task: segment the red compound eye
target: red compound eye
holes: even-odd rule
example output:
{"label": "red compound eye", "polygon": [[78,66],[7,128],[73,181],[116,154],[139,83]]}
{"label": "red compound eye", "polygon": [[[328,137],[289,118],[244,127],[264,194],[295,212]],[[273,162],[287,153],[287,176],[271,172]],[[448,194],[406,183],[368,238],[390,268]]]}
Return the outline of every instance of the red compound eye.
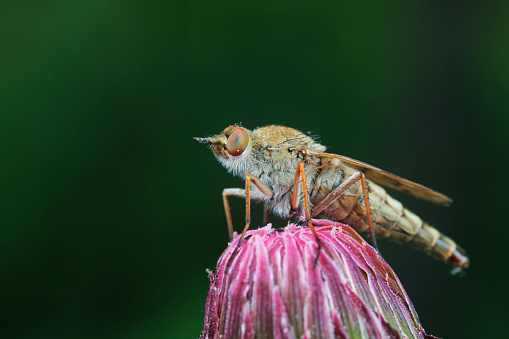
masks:
{"label": "red compound eye", "polygon": [[237,156],[242,154],[248,145],[249,139],[247,132],[243,128],[238,128],[230,135],[227,141],[227,150],[230,155]]}

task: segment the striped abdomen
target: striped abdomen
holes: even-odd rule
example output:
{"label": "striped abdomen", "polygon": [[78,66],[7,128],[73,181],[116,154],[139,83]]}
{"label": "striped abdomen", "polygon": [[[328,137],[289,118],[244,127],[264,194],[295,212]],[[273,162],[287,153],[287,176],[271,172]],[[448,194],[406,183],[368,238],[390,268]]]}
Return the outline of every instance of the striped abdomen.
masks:
{"label": "striped abdomen", "polygon": [[[462,249],[451,239],[442,234],[438,230],[424,222],[416,215],[402,206],[400,202],[389,196],[383,188],[367,179],[369,200],[374,231],[377,237],[390,238],[403,242],[407,242],[441,260],[449,263],[457,267],[467,267],[469,263],[468,258]],[[369,228],[362,191],[361,185],[359,181],[348,190],[321,213],[333,220],[348,224],[358,232],[368,232]],[[347,178],[354,174],[356,170],[337,163],[324,166],[316,179],[310,196],[312,204],[316,205]]]}

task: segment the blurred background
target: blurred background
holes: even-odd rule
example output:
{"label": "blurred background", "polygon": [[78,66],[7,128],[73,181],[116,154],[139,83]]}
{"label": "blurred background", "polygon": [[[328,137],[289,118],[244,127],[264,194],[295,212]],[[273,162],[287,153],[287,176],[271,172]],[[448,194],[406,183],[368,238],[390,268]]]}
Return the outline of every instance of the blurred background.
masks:
{"label": "blurred background", "polygon": [[[457,241],[471,256],[471,266],[463,277],[451,276],[449,267],[409,247],[381,240],[381,250],[404,284],[427,332],[445,338],[496,338],[506,332],[508,239],[507,206],[509,77],[508,2],[418,1],[375,2],[241,1],[51,1],[35,3],[1,1],[0,5],[0,327],[4,338],[197,338],[202,331],[204,304],[209,284],[206,268],[212,269],[229,241],[220,192],[226,187],[242,187],[243,181],[226,173],[208,149],[191,138],[216,133],[232,123],[241,122],[248,128],[278,123],[316,134],[329,151],[356,158],[433,188],[456,199],[449,209],[398,194],[391,194],[424,219]],[[243,228],[243,201],[232,199],[236,230]],[[254,211],[254,225],[261,223],[261,206]],[[274,220],[276,225],[284,226],[287,220]]]}

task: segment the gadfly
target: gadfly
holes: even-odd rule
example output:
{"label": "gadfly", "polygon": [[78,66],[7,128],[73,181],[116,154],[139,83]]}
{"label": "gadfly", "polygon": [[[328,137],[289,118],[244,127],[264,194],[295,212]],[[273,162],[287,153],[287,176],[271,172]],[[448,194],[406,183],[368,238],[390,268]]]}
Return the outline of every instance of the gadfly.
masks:
{"label": "gadfly", "polygon": [[265,126],[251,131],[239,125],[230,125],[219,134],[203,138],[194,138],[199,142],[208,144],[219,162],[230,172],[245,179],[245,189],[229,188],[223,190],[223,198],[230,238],[233,234],[233,226],[228,199],[229,195],[246,198],[246,224],[237,246],[237,250],[250,224],[250,199],[261,200],[273,212],[284,218],[295,216],[303,217],[312,231],[318,244],[318,249],[315,264],[320,252],[320,241],[310,218],[319,214],[352,227],[358,232],[369,232],[373,243],[376,248],[375,235],[381,238],[390,238],[403,242],[407,242],[439,259],[459,268],[469,267],[469,260],[464,251],[452,240],[402,206],[400,202],[390,197],[382,186],[400,191],[415,197],[443,205],[448,205],[453,201],[448,197],[431,189],[352,158],[325,152],[326,147],[318,143],[311,137],[293,128],[275,125]]}

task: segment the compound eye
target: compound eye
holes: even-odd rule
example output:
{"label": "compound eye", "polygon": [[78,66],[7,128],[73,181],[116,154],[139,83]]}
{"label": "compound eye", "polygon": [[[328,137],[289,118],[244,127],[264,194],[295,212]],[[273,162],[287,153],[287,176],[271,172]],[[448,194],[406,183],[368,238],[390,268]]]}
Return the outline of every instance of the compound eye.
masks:
{"label": "compound eye", "polygon": [[248,145],[249,139],[247,132],[243,128],[238,128],[230,135],[227,141],[227,150],[230,155],[237,156],[241,155],[244,151]]}

